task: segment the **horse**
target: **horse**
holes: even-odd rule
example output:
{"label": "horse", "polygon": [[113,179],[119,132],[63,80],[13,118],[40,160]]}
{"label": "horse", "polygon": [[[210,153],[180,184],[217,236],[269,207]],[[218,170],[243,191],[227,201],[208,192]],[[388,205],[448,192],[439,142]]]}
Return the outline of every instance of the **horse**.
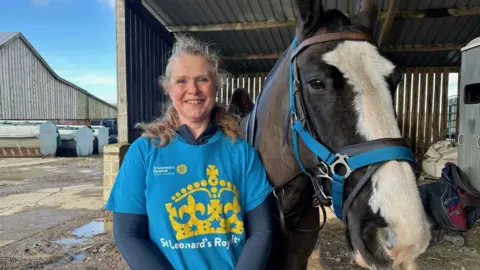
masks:
{"label": "horse", "polygon": [[[245,117],[253,108],[254,106],[253,100],[251,99],[247,89],[243,88],[236,88],[231,97],[228,104],[227,109],[229,112],[237,115],[241,118]],[[237,104],[241,104],[241,106],[237,106]]]}
{"label": "horse", "polygon": [[[416,161],[409,145],[402,137],[397,124],[393,103],[393,96],[402,76],[400,69],[380,51],[373,36],[373,29],[379,9],[373,0],[364,0],[359,3],[356,13],[349,17],[337,9],[324,10],[321,0],[295,0],[294,5],[297,21],[294,39],[270,71],[253,108],[240,121],[240,128],[245,132],[247,140],[258,152],[273,188],[271,196],[275,221],[273,243],[266,269],[306,269],[309,256],[313,251],[320,231],[326,221],[325,208],[332,207],[336,216],[345,226],[345,240],[356,263],[363,268],[376,269],[402,268],[414,270],[417,258],[428,248],[431,237],[429,223],[424,213],[413,168]],[[242,108],[241,100],[236,98],[230,108]]]}

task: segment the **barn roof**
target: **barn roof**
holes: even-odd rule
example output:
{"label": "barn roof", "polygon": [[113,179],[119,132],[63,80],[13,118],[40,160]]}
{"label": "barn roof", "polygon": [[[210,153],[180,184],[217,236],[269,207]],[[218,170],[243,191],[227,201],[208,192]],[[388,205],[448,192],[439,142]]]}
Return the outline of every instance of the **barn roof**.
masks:
{"label": "barn roof", "polygon": [[[215,43],[219,48],[227,69],[232,72],[265,72],[271,69],[279,56],[289,45],[294,36],[295,19],[293,0],[169,0],[142,0],[143,5],[172,33],[190,33],[206,41]],[[378,0],[380,7],[379,19],[375,28],[375,34],[383,51],[398,64],[404,66],[460,66],[460,49],[467,43],[480,35],[480,0],[390,0]],[[352,14],[356,11],[357,0],[323,0],[324,9],[337,9],[348,14]]]}
{"label": "barn roof", "polygon": [[17,32],[0,32],[0,47],[3,43],[7,43],[6,42],[17,34]]}

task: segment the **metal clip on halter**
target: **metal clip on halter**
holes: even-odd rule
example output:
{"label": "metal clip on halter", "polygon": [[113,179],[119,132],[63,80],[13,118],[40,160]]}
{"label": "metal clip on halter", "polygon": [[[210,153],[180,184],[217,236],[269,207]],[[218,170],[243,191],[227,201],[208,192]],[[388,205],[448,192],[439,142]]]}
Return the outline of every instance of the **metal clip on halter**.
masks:
{"label": "metal clip on halter", "polygon": [[313,201],[312,204],[314,207],[325,206],[330,206],[332,201],[332,197],[327,195],[324,191],[322,183],[325,179],[328,181],[332,182],[334,180],[329,176],[328,171],[328,167],[325,163],[321,161],[319,166],[317,166],[317,168],[319,172],[315,177],[315,181],[312,181],[317,185],[315,189],[316,191],[313,197]]}
{"label": "metal clip on halter", "polygon": [[[336,156],[336,160],[330,165],[331,172],[338,175],[343,177],[345,179],[351,174],[352,170],[346,161],[349,157],[346,155],[338,154],[338,153],[334,156]],[[339,171],[335,169],[337,165],[343,166],[345,170],[345,173],[339,173]]]}

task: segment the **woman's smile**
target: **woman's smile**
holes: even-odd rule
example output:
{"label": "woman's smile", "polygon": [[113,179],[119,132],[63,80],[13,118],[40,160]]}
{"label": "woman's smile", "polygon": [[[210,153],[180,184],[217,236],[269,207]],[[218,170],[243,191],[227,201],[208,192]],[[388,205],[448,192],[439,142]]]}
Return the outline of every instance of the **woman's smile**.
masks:
{"label": "woman's smile", "polygon": [[196,99],[192,100],[187,100],[186,103],[192,105],[199,105],[203,104],[204,100],[199,99]]}

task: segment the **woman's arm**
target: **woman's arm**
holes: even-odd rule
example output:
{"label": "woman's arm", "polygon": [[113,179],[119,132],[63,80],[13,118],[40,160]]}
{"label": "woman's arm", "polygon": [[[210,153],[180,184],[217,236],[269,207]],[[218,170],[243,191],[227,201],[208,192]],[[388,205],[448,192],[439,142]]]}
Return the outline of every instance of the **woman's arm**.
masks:
{"label": "woman's arm", "polygon": [[255,208],[245,213],[245,223],[247,236],[246,237],[246,241],[236,266],[236,269],[246,269],[251,270],[260,269],[264,269],[268,259],[271,247],[272,231],[272,221],[270,207],[268,200],[268,198]]}
{"label": "woman's arm", "polygon": [[161,251],[157,249],[149,237],[148,223],[148,219],[147,215],[131,214],[113,212],[113,231],[116,245],[127,263],[132,270],[141,269],[173,269]]}

